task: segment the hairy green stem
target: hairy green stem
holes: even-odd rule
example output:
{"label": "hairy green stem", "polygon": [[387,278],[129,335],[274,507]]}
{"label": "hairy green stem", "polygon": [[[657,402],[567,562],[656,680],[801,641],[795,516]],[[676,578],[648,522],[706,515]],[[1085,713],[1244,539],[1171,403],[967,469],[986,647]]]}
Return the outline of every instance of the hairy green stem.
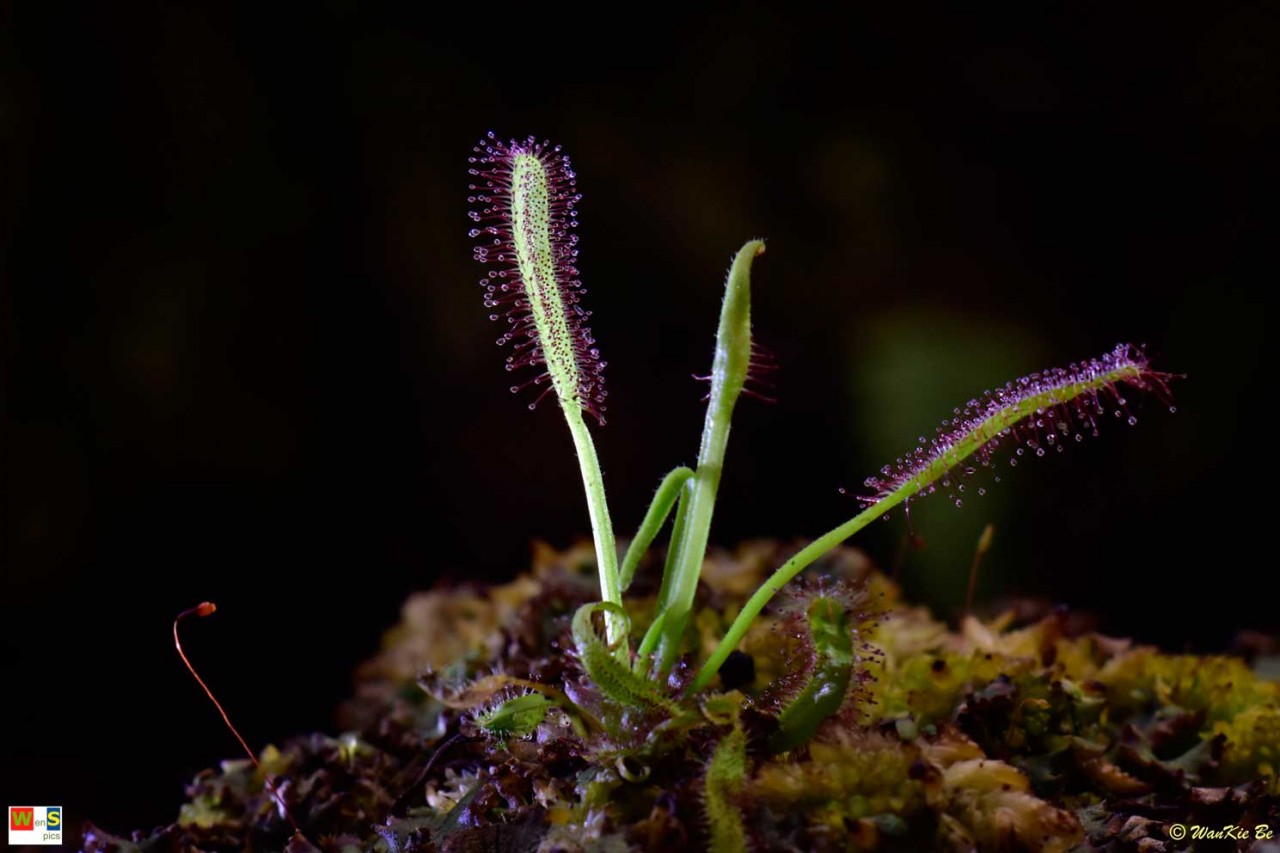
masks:
{"label": "hairy green stem", "polygon": [[661,635],[665,623],[666,613],[657,611],[653,620],[642,639],[632,666],[638,670],[642,669],[647,672],[650,664],[649,657],[653,652]]}
{"label": "hairy green stem", "polygon": [[[603,479],[595,447],[582,415],[582,409],[576,406],[562,406],[575,445],[587,500],[597,559],[602,601],[622,607],[622,598],[617,559],[617,550],[604,490]],[[608,643],[629,655],[625,623],[620,614],[610,611],[605,614]]]}
{"label": "hairy green stem", "polygon": [[686,485],[677,524],[680,539],[673,539],[673,559],[669,560],[659,607],[665,618],[658,649],[658,672],[666,672],[674,663],[689,615],[704,557],[726,450],[733,410],[747,377],[751,350],[750,323],[750,272],[752,261],[764,251],[764,242],[755,240],[745,244],[736,255],[728,276],[711,376],[711,391],[705,418],[696,472]]}
{"label": "hairy green stem", "polygon": [[671,581],[678,558],[676,543],[683,541],[688,520],[685,505],[691,488],[687,479],[678,494],[671,537],[659,592],[655,617],[646,632],[637,651],[638,658],[642,659],[652,655],[663,635],[667,614],[663,607],[670,598]]}

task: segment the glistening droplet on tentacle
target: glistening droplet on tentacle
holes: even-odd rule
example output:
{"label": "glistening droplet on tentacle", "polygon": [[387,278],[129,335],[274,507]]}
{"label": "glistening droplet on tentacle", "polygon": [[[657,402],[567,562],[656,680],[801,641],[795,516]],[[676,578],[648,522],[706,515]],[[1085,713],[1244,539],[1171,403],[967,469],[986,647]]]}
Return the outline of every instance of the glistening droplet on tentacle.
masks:
{"label": "glistening droplet on tentacle", "polygon": [[550,381],[533,406],[553,387],[564,405],[577,405],[604,423],[603,362],[586,321],[591,314],[579,305],[583,291],[577,267],[576,204],[580,199],[570,161],[557,147],[531,137],[503,142],[490,132],[475,148],[471,159],[470,218],[477,226],[468,232],[481,243],[474,248],[475,260],[500,267],[489,271],[480,283],[486,288],[485,307],[506,311],[489,315],[494,319],[505,317],[512,331],[497,340],[502,346],[518,339],[517,356],[507,361],[508,371],[528,366],[546,366],[546,378],[519,387]]}
{"label": "glistening droplet on tentacle", "polygon": [[945,419],[932,440],[921,439],[917,448],[863,483],[872,491],[859,499],[869,506],[902,491],[914,495],[930,495],[939,485],[951,493],[958,506],[960,501],[952,481],[975,473],[976,467],[956,468],[963,459],[976,454],[981,467],[988,467],[992,456],[1004,444],[1014,445],[1008,464],[1014,467],[1029,448],[1038,458],[1046,455],[1046,445],[1061,453],[1066,446],[1056,438],[1071,434],[1077,443],[1083,440],[1082,427],[1096,436],[1099,432],[1096,417],[1114,406],[1115,417],[1125,417],[1131,426],[1138,421],[1128,410],[1128,399],[1118,390],[1122,386],[1153,393],[1168,403],[1168,383],[1172,375],[1152,370],[1142,349],[1122,343],[1101,357],[1063,367],[1031,374],[968,403],[955,419]]}

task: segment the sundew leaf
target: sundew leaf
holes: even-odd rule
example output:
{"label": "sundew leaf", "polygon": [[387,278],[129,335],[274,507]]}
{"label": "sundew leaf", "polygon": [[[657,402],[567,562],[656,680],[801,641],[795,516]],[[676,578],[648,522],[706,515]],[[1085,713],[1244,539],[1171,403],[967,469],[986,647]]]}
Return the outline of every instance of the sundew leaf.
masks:
{"label": "sundew leaf", "polygon": [[854,635],[848,613],[841,601],[827,597],[817,597],[810,605],[806,618],[815,655],[815,665],[803,686],[790,702],[786,704],[779,716],[779,729],[769,740],[769,748],[778,752],[793,749],[811,739],[823,721],[835,714],[844,703],[854,677],[857,660],[854,647]]}
{"label": "sundew leaf", "polygon": [[913,500],[941,489],[962,491],[959,481],[977,470],[960,465],[971,458],[980,467],[990,467],[999,448],[1012,444],[1011,466],[1028,451],[1037,456],[1099,434],[1101,421],[1109,415],[1125,419],[1130,426],[1138,422],[1129,409],[1123,386],[1168,397],[1167,383],[1171,376],[1151,369],[1144,351],[1130,344],[1120,344],[1107,354],[1062,368],[1054,368],[1019,378],[956,409],[956,418],[943,422],[933,439],[922,439],[915,450],[882,469],[879,475],[867,478],[864,483],[874,493],[860,498],[868,507],[890,499]]}
{"label": "sundew leaf", "polygon": [[[498,339],[499,346],[513,342],[515,353],[507,359],[507,370],[530,367],[542,370],[532,379],[511,388],[514,393],[528,386],[543,387],[530,409],[553,389],[575,444],[590,516],[603,601],[622,604],[615,540],[596,449],[584,419],[584,411],[604,424],[604,363],[587,324],[590,313],[579,304],[583,292],[577,267],[576,174],[560,148],[532,138],[502,142],[491,132],[475,147],[469,172],[478,181],[470,186],[471,219],[478,225],[469,234],[478,241],[474,253],[479,262],[496,264],[480,282],[486,289],[486,307],[507,309],[491,315],[492,320],[505,319],[510,329]],[[619,644],[625,637],[621,619],[611,612],[606,619],[610,643]]]}
{"label": "sundew leaf", "polygon": [[696,470],[683,489],[659,597],[659,610],[667,614],[661,638],[657,638],[658,670],[666,673],[675,662],[692,607],[698,580],[705,554],[735,406],[752,375],[753,365],[758,373],[767,359],[751,340],[750,285],[753,260],[765,251],[764,241],[751,240],[738,250],[727,276],[711,372],[706,378],[711,385]]}
{"label": "sundew leaf", "polygon": [[579,305],[583,291],[577,267],[577,180],[569,159],[558,147],[532,137],[504,142],[491,133],[475,147],[469,172],[478,182],[470,186],[471,218],[478,226],[469,233],[477,242],[474,254],[477,261],[495,266],[479,283],[486,288],[485,307],[506,310],[490,315],[493,320],[505,319],[509,328],[498,340],[499,345],[513,344],[516,352],[506,360],[509,371],[527,367],[543,369],[532,379],[511,389],[514,393],[528,386],[542,389],[531,407],[554,389],[562,408],[583,408],[603,423],[605,394],[602,361],[587,321],[591,313]]}
{"label": "sundew leaf", "polygon": [[477,726],[488,734],[500,738],[522,738],[530,736],[546,717],[548,709],[552,703],[541,693],[534,692],[509,698],[477,713],[474,718]]}
{"label": "sundew leaf", "polygon": [[1142,349],[1122,343],[1107,354],[1079,363],[1028,375],[957,410],[957,419],[943,422],[935,439],[923,441],[913,453],[882,469],[881,476],[868,478],[864,484],[875,492],[862,498],[866,508],[853,518],[814,540],[779,567],[743,606],[727,633],[691,683],[691,692],[705,687],[769,601],[806,567],[897,506],[942,489],[961,488],[959,480],[978,470],[964,463],[971,459],[982,467],[990,466],[996,449],[1007,443],[1016,444],[1012,464],[1027,448],[1042,456],[1048,447],[1062,447],[1064,440],[1077,441],[1097,432],[1100,420],[1109,412],[1136,425],[1137,417],[1129,412],[1124,386],[1168,399],[1168,381],[1175,377],[1152,369]]}

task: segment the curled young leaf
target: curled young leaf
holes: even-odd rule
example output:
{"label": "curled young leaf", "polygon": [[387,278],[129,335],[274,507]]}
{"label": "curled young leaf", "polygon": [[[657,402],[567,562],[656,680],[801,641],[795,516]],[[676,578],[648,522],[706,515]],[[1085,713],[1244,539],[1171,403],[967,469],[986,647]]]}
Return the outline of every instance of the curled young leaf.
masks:
{"label": "curled young leaf", "polygon": [[572,623],[572,632],[578,655],[587,675],[604,696],[625,707],[636,708],[664,708],[674,710],[675,705],[662,691],[659,684],[633,671],[598,634],[592,620],[593,615],[598,612],[614,616],[626,625],[626,612],[619,606],[606,601],[584,605],[577,610]]}

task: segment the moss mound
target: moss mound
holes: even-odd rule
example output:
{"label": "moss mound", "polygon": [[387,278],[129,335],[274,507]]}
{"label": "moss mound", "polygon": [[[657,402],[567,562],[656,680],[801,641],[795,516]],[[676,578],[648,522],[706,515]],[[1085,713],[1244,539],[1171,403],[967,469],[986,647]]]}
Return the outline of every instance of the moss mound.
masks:
{"label": "moss mound", "polygon": [[[411,597],[381,653],[358,671],[356,695],[341,712],[347,734],[301,736],[260,756],[308,838],[297,838],[249,761],[229,761],[196,777],[174,824],[123,838],[89,825],[83,847],[93,851],[237,850],[519,851],[738,850],[1099,850],[1248,849],[1280,822],[1280,683],[1259,677],[1242,658],[1169,654],[1074,628],[1066,613],[965,620],[957,632],[901,600],[897,589],[854,550],[840,550],[814,568],[820,577],[755,625],[711,692],[681,699],[690,673],[678,667],[657,703],[627,708],[612,701],[588,680],[575,653],[570,624],[577,608],[597,597],[592,551],[584,547],[561,553],[539,548],[532,573],[502,587],[431,590]],[[759,542],[708,560],[687,645],[694,660],[704,658],[744,600],[786,553],[777,543]],[[806,606],[817,597],[847,601],[854,641],[840,680],[806,629]],[[779,737],[796,699],[828,706],[814,729]],[[1234,836],[1213,841],[1191,836],[1194,827],[1235,828]],[[634,611],[643,616],[646,590],[637,580]]]}

